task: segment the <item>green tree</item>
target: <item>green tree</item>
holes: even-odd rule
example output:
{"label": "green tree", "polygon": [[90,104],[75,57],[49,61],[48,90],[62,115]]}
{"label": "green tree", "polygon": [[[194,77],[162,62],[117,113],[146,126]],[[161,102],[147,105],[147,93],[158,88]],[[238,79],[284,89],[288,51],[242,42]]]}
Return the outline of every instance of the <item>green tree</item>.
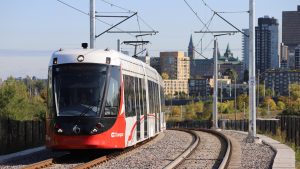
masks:
{"label": "green tree", "polygon": [[181,115],[181,111],[180,107],[176,106],[173,106],[171,112],[172,110],[172,116],[175,117],[180,117]]}
{"label": "green tree", "polygon": [[263,107],[266,109],[268,109],[268,106],[270,110],[276,110],[277,107],[275,102],[272,98],[268,97],[266,97],[263,102]]}
{"label": "green tree", "polygon": [[245,107],[247,110],[248,106],[249,98],[247,94],[242,94],[238,96],[237,99],[237,109],[242,110],[243,110],[244,106],[244,102],[245,103]]}
{"label": "green tree", "polygon": [[284,110],[286,107],[284,102],[280,101],[278,101],[277,104],[277,109],[280,110]]}
{"label": "green tree", "polygon": [[300,98],[300,85],[296,84],[290,84],[289,87],[291,95],[294,101],[295,100],[297,99]]}
{"label": "green tree", "polygon": [[4,117],[8,117],[12,119],[20,120],[43,119],[46,111],[46,104],[44,99],[43,99],[39,96],[29,97],[29,92],[24,82],[22,81],[16,81],[13,77],[9,77],[3,84],[0,88],[0,116]]}
{"label": "green tree", "polygon": [[195,105],[195,111],[198,112],[203,112],[204,104],[202,101],[198,101],[200,102],[196,102]]}

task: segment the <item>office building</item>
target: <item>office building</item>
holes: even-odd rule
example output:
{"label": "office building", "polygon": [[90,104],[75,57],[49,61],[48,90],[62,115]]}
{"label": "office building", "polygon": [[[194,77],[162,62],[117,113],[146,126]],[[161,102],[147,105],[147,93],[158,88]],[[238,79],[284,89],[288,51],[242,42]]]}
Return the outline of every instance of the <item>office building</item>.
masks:
{"label": "office building", "polygon": [[206,97],[210,95],[210,91],[211,87],[210,89],[209,79],[203,78],[201,79],[189,79],[188,82],[189,95],[191,96],[198,97],[202,97],[202,98]]}
{"label": "office building", "polygon": [[262,73],[266,71],[268,69],[274,69],[279,68],[280,64],[278,52],[278,24],[277,19],[273,18],[268,17],[270,16],[266,16],[262,18],[258,18],[258,26],[255,28],[256,32],[255,37],[256,35],[256,48],[255,52],[256,58],[256,69],[258,73]]}
{"label": "office building", "polygon": [[295,69],[300,69],[300,45],[298,45],[294,50],[295,65]]}
{"label": "office building", "polygon": [[277,95],[288,95],[289,93],[289,84],[293,84],[295,83],[299,84],[300,82],[300,70],[291,70],[277,69],[275,70],[267,70],[264,74],[264,82],[266,89],[271,89],[274,96]]}
{"label": "office building", "polygon": [[288,45],[287,47],[284,43],[280,43],[280,68],[289,68],[288,65],[289,60],[288,55],[289,54],[288,49]]}
{"label": "office building", "polygon": [[282,14],[282,39],[283,43],[289,47],[290,52],[294,52],[293,51],[300,43],[300,5],[298,5],[298,7],[297,11],[283,11]]}
{"label": "office building", "polygon": [[247,34],[245,35],[243,35],[242,40],[242,47],[243,63],[243,70],[249,70],[249,37],[247,36],[246,35],[249,35],[249,29],[243,29],[242,32],[243,30],[244,34]]}
{"label": "office building", "polygon": [[171,80],[163,80],[164,82],[164,91],[165,95],[173,96],[174,97],[175,95],[180,93],[189,94],[188,87],[188,80],[183,80],[173,79]]}
{"label": "office building", "polygon": [[190,77],[190,58],[185,56],[184,57],[184,52],[180,51],[175,51],[177,52],[160,52],[160,68],[161,73],[167,73],[169,77],[169,79],[186,80],[188,80]]}

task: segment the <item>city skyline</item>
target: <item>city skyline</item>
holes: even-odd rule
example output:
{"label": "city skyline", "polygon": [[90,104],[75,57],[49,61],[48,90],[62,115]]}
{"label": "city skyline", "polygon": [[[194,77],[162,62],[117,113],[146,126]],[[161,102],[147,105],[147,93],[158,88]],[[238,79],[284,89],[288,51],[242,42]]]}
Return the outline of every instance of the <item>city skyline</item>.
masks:
{"label": "city skyline", "polygon": [[[80,48],[81,42],[88,42],[89,26],[88,22],[88,17],[56,1],[42,1],[32,0],[24,2],[12,2],[7,0],[2,3],[0,8],[2,15],[0,15],[3,24],[0,28],[1,35],[0,44],[0,57],[5,60],[0,66],[0,77],[4,79],[9,75],[8,68],[11,68],[13,63],[22,62],[22,57],[27,57],[26,61],[36,64],[30,66],[32,73],[37,72],[33,67],[43,65],[47,71],[48,60],[52,52],[61,48]],[[169,51],[182,51],[187,52],[190,35],[192,34],[196,49],[200,50],[199,42],[201,35],[192,33],[200,29],[204,26],[197,19],[193,13],[183,1],[172,1],[172,7],[169,1],[133,2],[113,0],[109,2],[134,11],[138,11],[140,16],[152,27],[160,33],[158,35],[147,38],[152,42],[148,49],[151,56],[158,56],[158,52]],[[263,9],[267,4],[273,2],[270,0],[262,2],[256,1],[256,18],[268,15],[279,20],[280,34],[279,41],[281,42],[282,11],[293,11],[297,10],[297,1],[287,3],[281,0],[271,9]],[[225,3],[220,3],[216,0],[207,2],[210,7],[217,11],[243,11],[248,10],[248,1],[244,1],[230,0]],[[225,51],[228,42],[229,43],[235,56],[242,58],[241,50],[242,46],[242,35],[238,34],[234,36],[219,37],[219,42],[221,53]],[[127,35],[118,35],[106,34],[101,39],[97,39],[96,48],[107,48],[116,49],[117,39],[126,40],[133,38]],[[240,29],[248,28],[248,13],[243,13],[239,14],[220,14],[230,21]],[[212,16],[211,11],[199,1],[189,0],[188,2],[197,13],[200,18],[206,23]],[[230,30],[234,29],[215,16],[210,29],[213,30],[219,30],[223,29]],[[88,12],[89,1],[83,1],[77,2],[73,0],[64,0],[68,3],[82,10]],[[102,9],[101,11],[121,11],[117,8],[112,7],[104,2],[100,0],[95,2],[97,3],[97,10]],[[119,27],[126,30],[137,29],[136,18]],[[203,54],[211,59],[212,51],[212,43]],[[207,35],[203,40],[203,48],[212,40],[211,35]],[[28,61],[30,56],[39,56],[45,59],[42,61]],[[97,22],[97,34],[108,27]],[[21,57],[13,62],[7,60],[6,57]],[[147,26],[140,21],[141,29],[149,29]],[[127,46],[122,45],[123,50],[127,50]],[[200,58],[197,53],[195,58]],[[39,76],[47,77],[39,74],[35,76]],[[13,10],[19,12],[10,12]],[[19,17],[21,12],[22,18]],[[18,76],[16,74],[11,75]]]}

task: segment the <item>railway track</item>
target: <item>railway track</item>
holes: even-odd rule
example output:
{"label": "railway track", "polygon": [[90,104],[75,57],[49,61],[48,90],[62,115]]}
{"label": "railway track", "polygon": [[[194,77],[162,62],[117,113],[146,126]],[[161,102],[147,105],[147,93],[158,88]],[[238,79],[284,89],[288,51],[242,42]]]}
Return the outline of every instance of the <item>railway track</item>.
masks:
{"label": "railway track", "polygon": [[232,151],[231,147],[231,143],[229,139],[223,134],[213,130],[197,129],[178,129],[182,131],[188,132],[193,135],[193,141],[185,151],[174,160],[168,164],[165,168],[167,169],[172,168],[218,168],[220,169],[227,168],[230,160],[231,151]]}
{"label": "railway track", "polygon": [[[101,155],[97,157],[89,157],[93,159],[91,160],[87,160],[89,161],[78,164],[71,164],[66,168],[79,169],[89,169],[97,166],[100,165],[100,164],[108,161],[114,159],[119,156],[124,155],[147,143],[155,138],[156,138],[156,136],[152,138],[144,141],[134,146],[127,148],[124,150],[117,151],[108,153],[104,155]],[[61,166],[56,167],[56,165],[58,165],[67,161],[73,158],[71,154],[67,154],[56,158],[52,158],[45,160],[23,167],[23,169],[35,169],[54,168],[61,168]],[[64,168],[66,167],[65,165]]]}

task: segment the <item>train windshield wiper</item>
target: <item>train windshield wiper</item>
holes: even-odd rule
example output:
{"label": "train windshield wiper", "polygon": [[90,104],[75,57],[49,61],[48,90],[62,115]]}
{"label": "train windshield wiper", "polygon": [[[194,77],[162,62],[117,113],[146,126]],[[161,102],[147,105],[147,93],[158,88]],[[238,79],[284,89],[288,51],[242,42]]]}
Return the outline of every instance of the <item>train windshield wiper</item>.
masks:
{"label": "train windshield wiper", "polygon": [[98,106],[91,105],[87,107],[86,107],[85,111],[84,111],[78,116],[85,116],[89,111],[93,111],[94,113],[93,108],[96,107],[96,115],[98,113],[101,99],[97,100],[99,101],[96,105]]}

